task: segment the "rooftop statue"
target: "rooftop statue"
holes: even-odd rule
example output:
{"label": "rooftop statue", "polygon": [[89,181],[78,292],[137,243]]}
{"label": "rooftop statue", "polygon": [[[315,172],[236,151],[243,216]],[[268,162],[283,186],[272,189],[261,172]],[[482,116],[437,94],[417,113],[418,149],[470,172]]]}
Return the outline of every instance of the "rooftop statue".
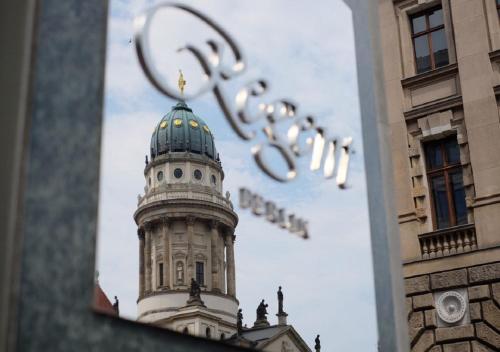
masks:
{"label": "rooftop statue", "polygon": [[257,320],[267,320],[267,319],[266,315],[268,314],[267,310],[268,304],[266,304],[265,305],[264,300],[263,298],[257,309]]}

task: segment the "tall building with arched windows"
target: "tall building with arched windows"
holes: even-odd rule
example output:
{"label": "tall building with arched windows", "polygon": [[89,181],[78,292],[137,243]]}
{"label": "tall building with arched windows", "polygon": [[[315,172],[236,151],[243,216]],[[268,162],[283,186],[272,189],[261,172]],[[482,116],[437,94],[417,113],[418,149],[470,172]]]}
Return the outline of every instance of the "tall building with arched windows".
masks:
{"label": "tall building with arched windows", "polygon": [[[277,324],[273,325],[268,321],[266,307],[263,299],[257,310],[257,318],[252,327],[243,326],[242,315],[236,295],[234,241],[238,217],[234,211],[228,193],[224,194],[223,184],[224,174],[211,130],[184,102],[179,102],[162,118],[154,129],[150,147],[150,159],[146,159],[144,174],[146,183],[144,196],[140,196],[134,218],[138,226],[139,248],[139,281],[138,320],[180,332],[224,341],[231,344],[269,351],[289,351],[310,352],[311,350],[293,327],[286,322],[288,314],[283,311],[283,294],[280,287],[278,292],[279,310]],[[315,350],[320,351],[318,336]]]}
{"label": "tall building with arched windows", "polygon": [[[236,317],[239,302],[236,297],[234,248],[235,230],[238,220],[228,196],[223,195],[224,173],[215,147],[213,135],[206,123],[194,114],[185,103],[180,102],[158,123],[151,138],[150,161],[146,163],[144,174],[146,182],[145,195],[139,198],[137,210],[133,216],[137,224],[140,247],[140,263],[138,313],[139,321],[153,323],[178,331],[205,336],[229,336],[236,332]],[[201,304],[188,304],[191,278],[198,283],[203,294]]]}

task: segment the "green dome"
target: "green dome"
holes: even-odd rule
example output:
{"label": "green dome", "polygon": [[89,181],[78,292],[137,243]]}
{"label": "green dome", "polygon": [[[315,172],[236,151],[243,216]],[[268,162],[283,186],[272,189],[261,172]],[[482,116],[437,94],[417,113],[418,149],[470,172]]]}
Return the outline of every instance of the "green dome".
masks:
{"label": "green dome", "polygon": [[159,155],[166,154],[172,152],[189,152],[204,155],[213,160],[220,161],[216,150],[212,133],[205,122],[193,113],[191,109],[183,102],[178,102],[172,109],[172,110],[163,117],[156,127],[151,138],[151,142],[150,151],[152,160]]}

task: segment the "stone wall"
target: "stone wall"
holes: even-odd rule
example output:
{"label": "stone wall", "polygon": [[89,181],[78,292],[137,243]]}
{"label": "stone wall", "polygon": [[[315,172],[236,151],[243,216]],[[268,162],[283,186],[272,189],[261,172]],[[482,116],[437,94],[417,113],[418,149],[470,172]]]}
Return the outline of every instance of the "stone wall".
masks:
{"label": "stone wall", "polygon": [[[485,265],[476,266],[449,271],[439,272],[407,278],[405,280],[406,300],[411,348],[411,352],[487,352],[500,350],[500,262],[496,262]],[[437,310],[436,298],[443,291],[462,291],[467,298],[466,314],[462,320],[455,324],[446,324],[441,322]]]}

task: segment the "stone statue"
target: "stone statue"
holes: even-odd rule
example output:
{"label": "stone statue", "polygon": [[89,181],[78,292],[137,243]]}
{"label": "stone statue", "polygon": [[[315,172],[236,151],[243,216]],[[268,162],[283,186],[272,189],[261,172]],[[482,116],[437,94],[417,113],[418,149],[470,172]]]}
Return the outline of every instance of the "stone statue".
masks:
{"label": "stone statue", "polygon": [[243,318],[242,309],[239,309],[237,313],[237,334],[240,335],[241,335],[243,328],[242,323],[243,325]]}
{"label": "stone statue", "polygon": [[225,197],[229,202],[230,198],[230,192],[228,191],[226,191],[225,196]]}
{"label": "stone statue", "polygon": [[118,296],[114,296],[115,302],[113,304],[113,309],[117,312],[115,313],[119,314],[119,301],[117,297]]}
{"label": "stone statue", "polygon": [[191,277],[190,292],[190,298],[200,298],[201,290],[199,285],[197,281],[192,278]]}
{"label": "stone statue", "polygon": [[282,314],[284,313],[283,308],[283,297],[282,288],[283,287],[279,286],[279,289],[277,293],[278,299],[278,314]]}
{"label": "stone statue", "polygon": [[268,314],[267,310],[268,304],[266,304],[265,305],[264,300],[263,298],[257,309],[257,320],[267,320],[267,319],[266,315]]}
{"label": "stone statue", "polygon": [[316,352],[320,352],[321,347],[320,342],[320,336],[319,333],[315,339],[315,348]]}
{"label": "stone statue", "polygon": [[199,285],[197,281],[192,278],[191,279],[190,290],[189,294],[189,298],[187,302],[188,306],[193,306],[198,305],[204,306],[204,302],[201,299],[201,290]]}

